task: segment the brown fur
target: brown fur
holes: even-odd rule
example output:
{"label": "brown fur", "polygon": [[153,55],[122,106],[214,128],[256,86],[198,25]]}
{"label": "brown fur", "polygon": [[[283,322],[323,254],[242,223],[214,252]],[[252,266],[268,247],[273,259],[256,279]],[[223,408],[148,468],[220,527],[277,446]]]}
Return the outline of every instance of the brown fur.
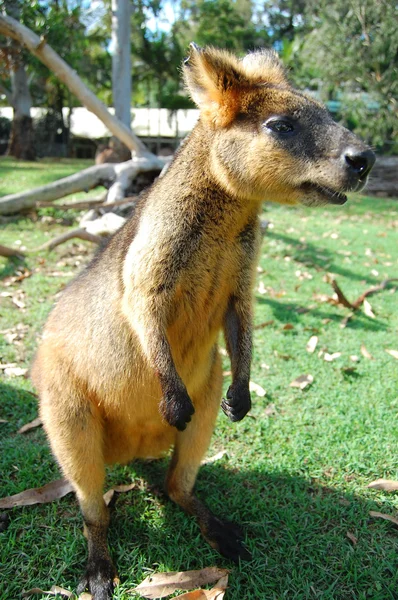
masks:
{"label": "brown fur", "polygon": [[[341,191],[359,188],[367,178],[358,157],[366,154],[369,164],[373,160],[365,146],[350,133],[334,123],[322,106],[291,88],[276,56],[270,52],[254,53],[240,60],[223,51],[193,48],[184,70],[187,86],[201,109],[200,121],[166,173],[140,201],[134,215],[63,294],[49,318],[33,369],[33,380],[40,393],[41,416],[53,450],[65,475],[74,485],[86,525],[89,548],[89,561],[83,587],[88,585],[96,600],[109,597],[115,572],[105,541],[109,515],[102,498],[105,463],[125,463],[136,457],[157,457],[175,447],[167,478],[167,490],[170,497],[196,517],[207,540],[224,555],[235,560],[248,557],[235,527],[216,518],[192,491],[200,463],[209,443],[221,399],[222,377],[217,341],[223,329],[232,366],[233,381],[221,406],[232,421],[242,419],[250,408],[249,382],[251,354],[252,290],[259,239],[258,216],[263,198],[286,204],[342,202]],[[276,115],[292,118],[299,133],[291,143],[267,128],[268,120]],[[347,147],[358,172],[346,162]]]}

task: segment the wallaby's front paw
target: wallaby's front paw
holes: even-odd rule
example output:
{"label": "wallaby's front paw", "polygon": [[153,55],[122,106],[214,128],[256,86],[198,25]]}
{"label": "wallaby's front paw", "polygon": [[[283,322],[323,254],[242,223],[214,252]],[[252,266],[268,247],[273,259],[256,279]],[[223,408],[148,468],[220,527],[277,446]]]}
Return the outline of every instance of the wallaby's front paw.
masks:
{"label": "wallaby's front paw", "polygon": [[195,411],[191,400],[186,390],[184,389],[171,392],[167,392],[165,393],[160,405],[160,411],[165,420],[172,426],[176,427],[179,431],[183,431],[191,420],[191,418]]}
{"label": "wallaby's front paw", "polygon": [[248,386],[240,384],[232,384],[227,391],[226,399],[223,399],[221,406],[222,410],[232,422],[241,421],[251,408],[251,398]]}

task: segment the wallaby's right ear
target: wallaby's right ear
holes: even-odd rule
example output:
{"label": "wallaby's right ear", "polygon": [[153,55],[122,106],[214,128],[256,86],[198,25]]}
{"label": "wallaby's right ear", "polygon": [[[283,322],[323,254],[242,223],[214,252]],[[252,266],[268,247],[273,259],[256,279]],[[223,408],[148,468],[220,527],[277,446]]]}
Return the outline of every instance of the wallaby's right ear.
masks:
{"label": "wallaby's right ear", "polygon": [[226,127],[231,123],[239,110],[241,92],[247,83],[237,58],[233,56],[229,52],[208,47],[203,49],[191,42],[190,47],[190,55],[184,62],[183,69],[185,82],[192,98],[201,110],[202,117],[214,126]]}

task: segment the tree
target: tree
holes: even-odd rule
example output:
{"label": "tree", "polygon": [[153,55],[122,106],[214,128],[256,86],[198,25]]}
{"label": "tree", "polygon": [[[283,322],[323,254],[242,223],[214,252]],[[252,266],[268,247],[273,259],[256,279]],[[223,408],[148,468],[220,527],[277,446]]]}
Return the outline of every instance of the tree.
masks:
{"label": "tree", "polygon": [[305,80],[317,78],[319,82],[328,82],[323,85],[323,99],[337,98],[339,93],[342,106],[342,116],[350,127],[382,150],[388,150],[398,133],[397,105],[398,87],[398,30],[396,26],[396,4],[394,0],[352,0],[348,3],[344,0],[318,0],[308,7],[307,17],[312,25],[312,30],[304,37],[293,58],[298,57],[302,64],[299,76]]}
{"label": "tree", "polygon": [[[8,71],[11,88],[11,91],[2,86],[3,91],[13,109],[13,118],[7,153],[17,158],[28,160],[35,160],[35,153],[33,139],[33,123],[31,115],[32,100],[29,87],[27,71],[24,52],[18,42],[14,40],[8,40],[2,49],[3,58],[6,58],[5,64],[8,66]],[[1,4],[15,20],[19,20],[21,16],[22,4],[20,0],[4,0]]]}

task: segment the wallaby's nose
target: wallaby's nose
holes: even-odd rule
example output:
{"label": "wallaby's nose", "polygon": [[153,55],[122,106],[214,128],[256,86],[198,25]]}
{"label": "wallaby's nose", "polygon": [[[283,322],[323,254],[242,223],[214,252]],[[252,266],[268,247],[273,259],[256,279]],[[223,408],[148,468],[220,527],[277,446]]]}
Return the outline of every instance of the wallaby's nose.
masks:
{"label": "wallaby's nose", "polygon": [[372,168],[375,162],[376,158],[374,153],[369,149],[359,152],[356,148],[350,147],[345,150],[344,157],[345,161],[349,168],[351,172],[356,174],[360,179],[364,179],[368,175]]}

